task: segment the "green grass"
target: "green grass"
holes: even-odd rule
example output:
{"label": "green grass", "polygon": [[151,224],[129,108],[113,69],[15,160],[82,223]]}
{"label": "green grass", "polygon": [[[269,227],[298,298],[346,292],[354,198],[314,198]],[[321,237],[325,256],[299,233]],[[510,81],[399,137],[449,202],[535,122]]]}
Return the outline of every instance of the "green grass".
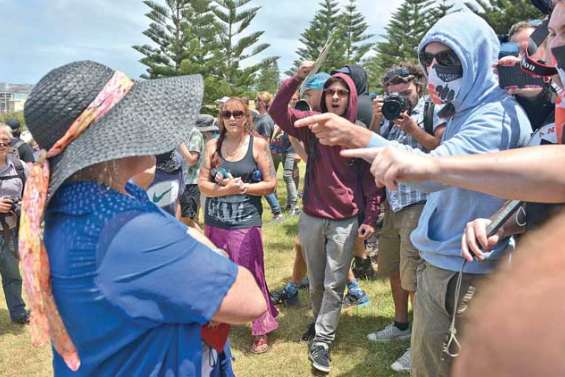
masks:
{"label": "green grass", "polygon": [[[406,350],[407,342],[384,344],[369,344],[366,338],[367,333],[384,326],[392,321],[394,311],[388,283],[381,281],[362,281],[361,284],[371,298],[371,304],[367,307],[344,312],[341,318],[336,340],[332,352],[332,376],[354,377],[371,376],[380,377],[399,376],[388,367]],[[309,308],[307,289],[300,292],[300,306],[290,308],[280,307],[279,328],[270,338],[272,348],[267,354],[255,355],[248,352],[251,342],[250,329],[246,327],[233,328],[230,338],[235,359],[234,367],[238,377],[267,376],[295,377],[317,375],[312,372],[308,359],[306,343],[298,341],[312,318]],[[50,347],[35,348],[31,344],[28,328],[11,324],[4,300],[3,292],[0,292],[0,377],[27,377],[52,376]],[[266,275],[270,289],[275,289],[283,285],[291,276],[294,253],[292,242],[297,233],[297,217],[286,218],[282,223],[274,224],[269,221],[271,217],[268,205],[264,200],[265,211],[263,232],[265,251]],[[280,170],[279,173],[279,198],[284,207],[286,193]]]}

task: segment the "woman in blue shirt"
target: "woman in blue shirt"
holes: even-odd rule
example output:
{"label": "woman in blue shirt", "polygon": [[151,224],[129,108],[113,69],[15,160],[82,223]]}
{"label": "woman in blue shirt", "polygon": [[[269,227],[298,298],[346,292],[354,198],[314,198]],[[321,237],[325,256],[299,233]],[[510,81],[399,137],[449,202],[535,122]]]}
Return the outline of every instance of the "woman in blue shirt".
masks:
{"label": "woman in blue shirt", "polygon": [[[185,140],[190,129],[182,126],[194,123],[200,107],[202,95],[202,79],[197,75],[135,83],[122,74],[98,63],[86,61],[71,63],[51,71],[36,85],[27,102],[25,110],[27,125],[40,146],[47,151],[47,160],[33,166],[23,201],[20,251],[24,273],[24,282],[32,308],[32,333],[39,341],[47,329],[54,348],[54,375],[62,376],[201,376],[203,371],[210,373],[210,366],[203,364],[203,341],[221,353],[225,334],[203,331],[203,326],[212,323],[243,324],[260,316],[266,310],[265,301],[251,274],[215,252],[188,232],[185,226],[153,204],[140,188],[128,182],[133,176],[150,168],[155,162],[153,156],[173,149]],[[41,222],[44,200],[48,202],[45,217],[44,239],[49,265],[42,258],[44,251],[35,242]]]}

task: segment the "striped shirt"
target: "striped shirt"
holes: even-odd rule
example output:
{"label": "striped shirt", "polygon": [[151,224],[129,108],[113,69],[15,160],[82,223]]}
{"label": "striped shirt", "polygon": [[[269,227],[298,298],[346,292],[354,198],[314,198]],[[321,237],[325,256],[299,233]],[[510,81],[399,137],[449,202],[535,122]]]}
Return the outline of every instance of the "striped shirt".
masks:
{"label": "striped shirt", "polygon": [[[397,212],[410,205],[427,200],[427,194],[413,189],[408,184],[399,183],[397,190],[392,191],[387,189],[386,194],[387,200],[393,212]],[[381,136],[390,141],[395,141],[418,149],[425,150],[423,146],[413,136],[397,127],[391,122],[385,119],[381,128]],[[416,106],[412,111],[411,116],[420,127],[424,128],[424,109],[426,97],[422,97]],[[435,128],[442,123],[440,119],[437,115],[438,110],[437,105],[434,112],[433,128]]]}

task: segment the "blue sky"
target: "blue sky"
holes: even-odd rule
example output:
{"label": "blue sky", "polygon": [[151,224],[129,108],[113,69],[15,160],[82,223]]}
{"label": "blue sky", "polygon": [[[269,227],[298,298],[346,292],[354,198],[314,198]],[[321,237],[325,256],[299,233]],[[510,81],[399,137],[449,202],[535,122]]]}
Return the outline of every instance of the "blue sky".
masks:
{"label": "blue sky", "polygon": [[[34,83],[52,68],[76,60],[91,59],[123,71],[135,78],[144,72],[144,66],[138,62],[140,55],[130,46],[150,42],[142,33],[150,21],[144,16],[148,8],[139,0],[0,0],[0,11],[3,31],[0,35],[0,47],[2,54],[0,61],[0,82],[21,83]],[[249,30],[265,30],[261,41],[272,45],[261,56],[281,56],[279,63],[282,72],[288,69],[295,57],[294,52],[299,46],[298,37],[309,23],[318,7],[319,0],[253,0],[252,4],[262,7]],[[358,6],[365,16],[370,26],[369,32],[378,35],[384,32],[384,27],[391,14],[403,0],[358,0]]]}

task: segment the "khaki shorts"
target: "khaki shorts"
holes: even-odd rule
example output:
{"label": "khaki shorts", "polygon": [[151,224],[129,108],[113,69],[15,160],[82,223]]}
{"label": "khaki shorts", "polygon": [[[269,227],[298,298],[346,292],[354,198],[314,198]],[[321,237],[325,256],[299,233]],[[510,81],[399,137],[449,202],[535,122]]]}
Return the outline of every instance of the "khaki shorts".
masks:
{"label": "khaki shorts", "polygon": [[[415,305],[411,339],[412,352],[411,357],[411,377],[449,377],[453,359],[442,351],[448,337],[453,312],[457,311],[457,317],[455,323],[457,340],[461,342],[463,335],[462,331],[467,320],[468,306],[473,304],[472,299],[473,295],[468,294],[470,285],[476,288],[480,280],[484,279],[485,275],[471,274],[464,273],[462,277],[461,288],[458,299],[458,307],[455,309],[455,296],[458,273],[438,268],[424,261],[418,268],[418,286]],[[450,352],[455,352],[459,350],[452,342]]]}
{"label": "khaki shorts", "polygon": [[401,287],[405,290],[412,292],[416,292],[416,272],[418,265],[422,263],[419,253],[414,247],[410,239],[410,234],[417,226],[424,204],[414,204],[395,213],[387,206],[384,217],[383,226],[379,234],[379,251],[377,259],[378,263],[378,275],[387,277],[395,273],[400,273]]}

